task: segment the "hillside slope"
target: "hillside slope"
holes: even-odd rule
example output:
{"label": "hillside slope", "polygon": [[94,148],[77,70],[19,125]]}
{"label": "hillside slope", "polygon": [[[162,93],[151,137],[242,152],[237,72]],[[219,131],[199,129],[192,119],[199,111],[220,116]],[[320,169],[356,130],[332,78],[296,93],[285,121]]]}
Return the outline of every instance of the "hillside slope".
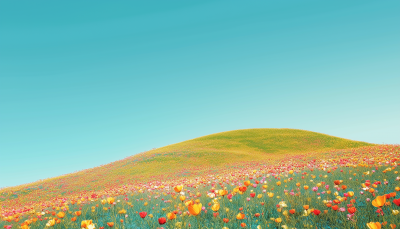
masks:
{"label": "hillside slope", "polygon": [[220,168],[233,167],[245,163],[263,161],[291,154],[310,152],[319,152],[340,149],[355,148],[375,145],[368,143],[349,140],[309,131],[290,129],[247,129],[224,132],[209,135],[152,150],[101,166],[49,179],[0,190],[0,206],[22,206],[27,203],[31,203],[43,201],[58,197],[76,196],[83,192],[92,192],[116,187],[126,184],[145,182],[152,180],[165,180],[171,178],[196,176],[205,172],[215,172]]}

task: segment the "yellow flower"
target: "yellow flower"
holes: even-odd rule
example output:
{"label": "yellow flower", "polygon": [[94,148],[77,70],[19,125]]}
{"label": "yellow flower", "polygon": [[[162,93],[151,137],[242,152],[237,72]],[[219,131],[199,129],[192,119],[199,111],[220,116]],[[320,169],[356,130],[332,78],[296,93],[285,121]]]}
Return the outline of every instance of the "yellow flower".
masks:
{"label": "yellow flower", "polygon": [[171,220],[175,219],[176,217],[176,215],[172,212],[173,213],[168,213],[167,216],[168,219]]}
{"label": "yellow flower", "polygon": [[183,185],[178,185],[174,187],[174,190],[177,192],[181,192],[182,188],[183,190]]}
{"label": "yellow flower", "polygon": [[371,222],[366,224],[369,229],[380,229],[381,228],[381,224],[378,222]]}
{"label": "yellow flower", "polygon": [[220,205],[221,204],[217,203],[215,204],[210,208],[215,212],[217,212],[219,210],[220,206]]}
{"label": "yellow flower", "polygon": [[274,193],[270,193],[269,191],[268,195],[271,199],[274,195]]}
{"label": "yellow flower", "polygon": [[276,218],[275,221],[277,223],[281,223],[282,221],[282,219],[280,218]]}
{"label": "yellow flower", "polygon": [[113,204],[115,200],[113,197],[109,197],[108,199],[107,197],[107,201],[109,204]]}
{"label": "yellow flower", "polygon": [[228,194],[228,191],[226,190],[219,190],[219,195],[222,196],[223,196]]}
{"label": "yellow flower", "polygon": [[244,219],[245,215],[246,214],[241,213],[238,213],[236,217],[238,220]]}
{"label": "yellow flower", "polygon": [[95,227],[93,223],[92,224],[92,220],[85,220],[81,222],[81,228],[90,229],[94,229]]}
{"label": "yellow flower", "polygon": [[53,219],[51,220],[49,220],[46,224],[47,227],[54,226],[55,224],[55,220]]}
{"label": "yellow flower", "polygon": [[380,208],[383,206],[384,206],[384,205],[386,201],[386,195],[381,196],[375,197],[377,198],[373,200],[372,203],[373,206]]}
{"label": "yellow flower", "polygon": [[399,210],[392,210],[392,214],[395,215],[399,214]]}
{"label": "yellow flower", "polygon": [[123,209],[119,211],[118,214],[126,214],[126,210],[124,209]]}
{"label": "yellow flower", "polygon": [[197,204],[192,204],[188,206],[188,209],[191,214],[197,216],[195,215],[199,215],[201,211],[202,205],[203,204],[199,203]]}
{"label": "yellow flower", "polygon": [[57,217],[62,218],[64,218],[65,214],[64,212],[59,212],[57,215]]}

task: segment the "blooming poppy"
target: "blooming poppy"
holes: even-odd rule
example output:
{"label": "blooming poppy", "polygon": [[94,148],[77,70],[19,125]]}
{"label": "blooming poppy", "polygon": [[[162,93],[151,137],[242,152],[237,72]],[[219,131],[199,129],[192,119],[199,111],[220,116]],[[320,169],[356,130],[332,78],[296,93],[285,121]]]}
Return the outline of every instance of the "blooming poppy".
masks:
{"label": "blooming poppy", "polygon": [[92,220],[85,220],[81,222],[81,228],[90,229],[94,229],[95,227],[93,223],[92,224]]}
{"label": "blooming poppy", "polygon": [[375,197],[377,198],[373,200],[372,203],[373,206],[380,208],[383,206],[384,206],[384,205],[386,201],[386,196],[385,195],[381,196]]}
{"label": "blooming poppy", "polygon": [[162,217],[158,219],[159,224],[161,225],[166,223],[166,218]]}
{"label": "blooming poppy", "polygon": [[64,218],[65,214],[64,212],[59,212],[57,215],[57,217],[62,218]]}
{"label": "blooming poppy", "polygon": [[356,208],[355,207],[351,207],[347,209],[350,214],[354,214],[356,212]]}
{"label": "blooming poppy", "polygon": [[107,201],[109,204],[113,204],[115,200],[113,197],[109,197],[108,199],[107,197]]}
{"label": "blooming poppy", "polygon": [[113,227],[114,226],[114,222],[107,222],[107,224],[109,227]]}
{"label": "blooming poppy", "polygon": [[381,224],[378,222],[371,222],[366,224],[369,229],[381,229]]}
{"label": "blooming poppy", "polygon": [[236,217],[238,220],[244,219],[245,218],[245,214],[241,213],[238,213]]}
{"label": "blooming poppy", "polygon": [[139,214],[141,218],[145,218],[147,216],[147,212],[140,212]]}
{"label": "blooming poppy", "polygon": [[219,203],[215,203],[211,208],[214,212],[217,212],[219,210],[220,206],[220,204]]}
{"label": "blooming poppy", "polygon": [[174,190],[177,192],[181,192],[182,188],[183,190],[183,185],[178,185],[174,187]]}
{"label": "blooming poppy", "polygon": [[322,212],[320,210],[314,209],[313,213],[316,215],[318,215]]}
{"label": "blooming poppy", "polygon": [[199,203],[197,204],[192,204],[188,206],[188,209],[191,214],[197,216],[195,215],[199,215],[201,211],[202,205],[203,204]]}

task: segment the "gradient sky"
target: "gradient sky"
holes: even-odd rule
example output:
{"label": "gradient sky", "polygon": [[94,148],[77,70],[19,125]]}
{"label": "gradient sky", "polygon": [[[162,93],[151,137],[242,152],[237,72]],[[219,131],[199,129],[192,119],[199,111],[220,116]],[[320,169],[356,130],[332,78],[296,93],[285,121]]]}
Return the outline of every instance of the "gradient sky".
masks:
{"label": "gradient sky", "polygon": [[308,130],[360,141],[396,144],[400,144],[400,1],[323,1],[319,0],[251,1],[100,1],[0,1],[0,187],[12,186],[69,173],[119,160],[137,153],[213,133],[245,128],[292,128]]}

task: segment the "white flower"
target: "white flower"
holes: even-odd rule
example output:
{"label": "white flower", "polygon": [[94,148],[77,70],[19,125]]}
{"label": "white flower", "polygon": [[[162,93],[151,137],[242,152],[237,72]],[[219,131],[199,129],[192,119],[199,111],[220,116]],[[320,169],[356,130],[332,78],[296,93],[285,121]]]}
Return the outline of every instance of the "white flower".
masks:
{"label": "white flower", "polygon": [[213,193],[208,193],[207,196],[211,198],[214,198],[215,196],[215,194]]}
{"label": "white flower", "polygon": [[286,203],[284,202],[286,201],[282,201],[280,202],[279,203],[280,207],[287,207]]}

